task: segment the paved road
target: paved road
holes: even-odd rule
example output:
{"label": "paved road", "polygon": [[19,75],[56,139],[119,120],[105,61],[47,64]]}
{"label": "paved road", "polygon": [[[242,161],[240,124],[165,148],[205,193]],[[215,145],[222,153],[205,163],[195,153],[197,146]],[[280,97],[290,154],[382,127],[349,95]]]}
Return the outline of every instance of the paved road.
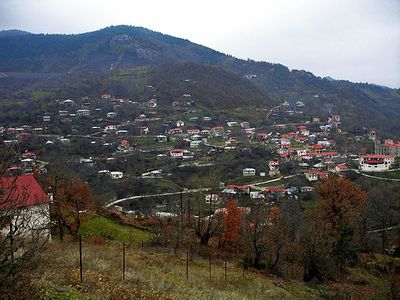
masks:
{"label": "paved road", "polygon": [[[140,195],[123,198],[115,200],[111,202],[106,205],[107,208],[117,204],[123,202],[131,200],[149,198],[160,197],[165,196],[178,195],[182,192],[169,192],[167,193],[156,194],[150,195]],[[263,190],[263,188],[256,186],[259,185],[274,182],[289,178],[296,176],[298,175],[296,174],[294,175],[287,176],[285,177],[281,177],[266,181],[260,182],[254,184],[250,184],[249,186],[254,189]],[[200,188],[196,189],[184,189],[181,194],[186,194],[202,192],[212,190],[209,188]]]}
{"label": "paved road", "polygon": [[386,227],[388,228],[381,229],[371,230],[367,232],[369,233],[377,233],[385,231],[389,231],[395,229],[400,228],[400,225],[395,225],[397,226]]}
{"label": "paved road", "polygon": [[363,176],[376,179],[381,180],[397,181],[400,182],[400,179],[392,178],[381,177],[370,175],[363,173],[356,169],[352,169],[352,171],[354,171],[359,174]]}
{"label": "paved road", "polygon": [[[141,195],[128,197],[115,200],[106,205],[107,208],[122,202],[131,200],[147,198],[151,198],[158,197],[174,195],[179,195],[181,192],[168,192],[170,193],[165,193],[149,195]],[[200,188],[198,189],[186,189],[182,191],[182,195],[183,194],[185,194],[196,193],[210,190],[210,188]]]}

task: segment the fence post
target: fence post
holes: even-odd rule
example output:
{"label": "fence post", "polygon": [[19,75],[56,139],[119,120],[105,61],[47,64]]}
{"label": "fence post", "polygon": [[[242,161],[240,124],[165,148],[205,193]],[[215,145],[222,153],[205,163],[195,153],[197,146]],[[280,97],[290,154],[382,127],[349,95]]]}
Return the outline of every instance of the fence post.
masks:
{"label": "fence post", "polygon": [[122,267],[123,279],[125,279],[125,242],[123,242],[123,250],[122,257],[123,255],[122,260]]}
{"label": "fence post", "polygon": [[189,265],[189,253],[187,250],[186,257],[186,279],[188,279]]}
{"label": "fence post", "polygon": [[245,266],[245,260],[243,260],[243,266],[242,277],[246,276],[245,275],[245,268],[246,264]]}
{"label": "fence post", "polygon": [[144,241],[142,239],[141,244],[141,250],[145,249],[144,248]]}
{"label": "fence post", "polygon": [[79,253],[80,269],[80,282],[82,285],[83,281],[83,267],[82,250],[82,239],[80,235],[79,237]]}
{"label": "fence post", "polygon": [[211,265],[212,261],[211,254],[209,256],[209,277],[211,280]]}
{"label": "fence post", "polygon": [[227,280],[227,262],[225,258],[224,262],[225,276],[225,280]]}

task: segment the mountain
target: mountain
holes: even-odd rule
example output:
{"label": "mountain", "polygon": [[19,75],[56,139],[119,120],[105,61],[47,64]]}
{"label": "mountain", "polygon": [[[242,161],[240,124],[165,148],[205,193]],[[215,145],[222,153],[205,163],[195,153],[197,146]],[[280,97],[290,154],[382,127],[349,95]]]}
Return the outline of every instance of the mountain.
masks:
{"label": "mountain", "polygon": [[322,78],[331,82],[335,81],[336,79],[333,78],[329,76],[324,77]]}
{"label": "mountain", "polygon": [[29,32],[15,29],[11,29],[9,30],[1,30],[0,33],[0,37],[7,37],[18,36],[32,34]]}
{"label": "mountain", "polygon": [[140,27],[122,26],[113,26],[98,31],[76,35],[46,34],[37,34],[18,36],[5,36],[0,38],[0,71],[5,72],[72,72],[85,70],[106,71],[144,65],[157,65],[174,62],[191,62],[203,64],[216,64],[226,56],[209,48],[194,44],[188,41],[159,33]]}
{"label": "mountain", "polygon": [[[0,34],[0,73],[6,74],[8,78],[0,78],[0,90],[3,98],[9,98],[25,96],[29,86],[44,87],[50,83],[59,88],[63,86],[63,79],[72,78],[77,81],[83,77],[85,82],[91,77],[103,76],[108,79],[126,71],[142,67],[146,69],[147,75],[141,82],[145,84],[158,84],[158,90],[173,98],[182,92],[182,76],[195,78],[196,74],[203,75],[196,81],[199,83],[193,93],[200,94],[207,91],[209,101],[206,105],[215,105],[219,107],[274,104],[286,100],[292,103],[303,101],[313,113],[327,116],[331,113],[340,113],[346,130],[362,133],[367,128],[377,130],[381,136],[389,136],[400,137],[400,94],[399,90],[372,85],[318,77],[304,70],[290,70],[284,65],[250,60],[241,60],[189,41],[152,31],[141,27],[125,26],[111,26],[98,31],[73,35],[51,34]],[[134,93],[131,82],[122,80],[113,83],[122,91]],[[223,91],[229,89],[239,97],[223,97]],[[88,71],[96,76],[87,76]],[[89,87],[90,83],[84,84]]]}

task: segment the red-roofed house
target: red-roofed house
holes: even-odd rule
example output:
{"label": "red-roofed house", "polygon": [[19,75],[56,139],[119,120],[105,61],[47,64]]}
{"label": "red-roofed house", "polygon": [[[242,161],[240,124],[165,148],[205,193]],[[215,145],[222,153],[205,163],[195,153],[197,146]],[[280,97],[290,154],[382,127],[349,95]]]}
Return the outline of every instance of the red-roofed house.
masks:
{"label": "red-roofed house", "polygon": [[373,172],[381,172],[389,170],[391,166],[394,162],[394,156],[389,155],[377,154],[368,154],[366,155],[361,155],[359,159],[359,167],[362,171]]}
{"label": "red-roofed house", "polygon": [[257,138],[264,140],[267,140],[268,138],[268,134],[265,132],[261,132],[257,133]]}
{"label": "red-roofed house", "polygon": [[171,149],[170,152],[170,156],[174,158],[183,158],[184,150],[185,149]]}
{"label": "red-roofed house", "polygon": [[171,134],[181,134],[183,133],[182,128],[172,128],[174,129],[170,129],[169,132]]}
{"label": "red-roofed house", "polygon": [[215,136],[222,136],[224,132],[224,127],[222,126],[215,126],[211,128],[211,134]]}
{"label": "red-roofed house", "polygon": [[[34,175],[21,175],[16,177],[7,176],[0,178],[0,214],[10,218],[10,224],[15,234],[17,233],[24,236],[28,235],[32,232],[36,234],[40,230],[43,235],[50,238],[50,232],[48,228],[50,223],[50,200],[33,176]],[[6,228],[0,228],[0,234],[5,235],[9,234],[10,226]]]}
{"label": "red-roofed house", "polygon": [[225,189],[224,192],[229,193],[235,194],[238,193],[250,193],[250,191],[251,187],[247,185],[242,185],[228,184]]}
{"label": "red-roofed house", "polygon": [[316,156],[317,157],[332,158],[337,157],[339,156],[338,152],[334,151],[329,151],[325,152],[317,153]]}
{"label": "red-roofed house", "polygon": [[335,167],[335,171],[338,172],[348,171],[349,169],[346,165],[342,164],[340,164]]}
{"label": "red-roofed house", "polygon": [[200,129],[196,128],[190,128],[192,129],[187,129],[187,134],[190,135],[196,135],[200,134]]}
{"label": "red-roofed house", "polygon": [[324,150],[324,146],[320,144],[317,144],[309,146],[309,149],[317,153],[322,152]]}

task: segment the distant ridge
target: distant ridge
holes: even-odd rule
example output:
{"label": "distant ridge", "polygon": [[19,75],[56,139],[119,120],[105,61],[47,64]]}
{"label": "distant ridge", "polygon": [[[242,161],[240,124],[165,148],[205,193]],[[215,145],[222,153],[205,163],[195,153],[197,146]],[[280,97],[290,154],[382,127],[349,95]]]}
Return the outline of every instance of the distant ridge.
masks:
{"label": "distant ridge", "polygon": [[337,80],[329,76],[324,77],[322,78],[331,82],[335,81]]}
{"label": "distant ridge", "polygon": [[32,34],[29,32],[15,29],[12,29],[8,30],[1,30],[0,33],[0,37],[1,37],[18,36]]}

